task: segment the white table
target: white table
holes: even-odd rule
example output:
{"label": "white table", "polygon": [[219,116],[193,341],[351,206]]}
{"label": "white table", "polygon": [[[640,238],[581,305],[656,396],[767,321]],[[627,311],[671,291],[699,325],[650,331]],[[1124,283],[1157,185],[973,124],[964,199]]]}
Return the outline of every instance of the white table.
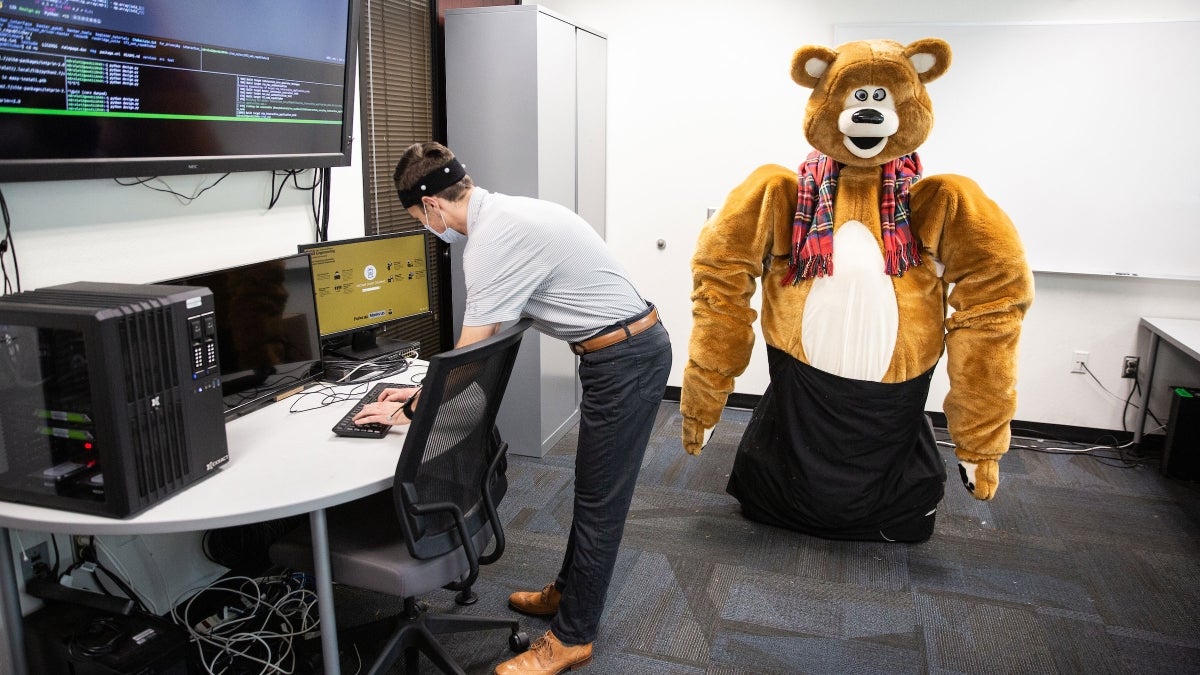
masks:
{"label": "white table", "polygon": [[1138,327],[1148,330],[1150,338],[1147,367],[1147,374],[1143,397],[1143,403],[1138,414],[1138,420],[1134,432],[1134,444],[1141,443],[1145,421],[1149,411],[1149,402],[1153,386],[1158,350],[1161,342],[1165,341],[1200,363],[1200,320],[1190,319],[1150,318],[1142,318]]}
{"label": "white table", "polygon": [[[13,567],[9,529],[19,529],[54,533],[134,535],[206,530],[263,521],[307,513],[311,526],[324,668],[326,675],[340,674],[325,514],[326,508],[391,488],[406,426],[393,427],[386,439],[339,438],[329,430],[358,398],[302,413],[289,410],[320,407],[321,395],[305,393],[270,405],[225,424],[230,460],[214,474],[129,519],[117,519],[0,501],[0,596],[14,674],[28,674],[18,587],[19,571]],[[403,384],[422,377],[427,363],[417,362],[405,373],[386,380]],[[360,396],[370,387],[359,385]],[[342,386],[336,390],[344,393],[352,389]]]}

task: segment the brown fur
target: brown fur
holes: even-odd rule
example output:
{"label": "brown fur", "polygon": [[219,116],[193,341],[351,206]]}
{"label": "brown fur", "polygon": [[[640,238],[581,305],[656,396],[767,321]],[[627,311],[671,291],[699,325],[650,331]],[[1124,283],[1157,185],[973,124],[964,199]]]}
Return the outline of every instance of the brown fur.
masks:
{"label": "brown fur", "polygon": [[[922,243],[922,264],[893,279],[899,317],[899,335],[883,382],[903,382],[929,371],[946,351],[950,390],[943,405],[959,459],[978,464],[974,496],[990,500],[999,481],[996,462],[1009,446],[1009,424],[1014,413],[1017,346],[1022,318],[1032,300],[1033,282],[1016,229],[1002,210],[970,179],[952,175],[927,176],[913,185],[910,202],[912,230]],[[807,363],[801,340],[801,323],[811,281],[784,286],[797,193],[797,172],[775,164],[757,168],[730,196],[702,231],[693,258],[693,325],[681,392],[684,447],[692,455],[700,452],[705,431],[716,424],[736,378],[748,365],[754,338],[752,323],[758,317],[749,303],[760,278],[763,292],[761,326],[765,342]],[[860,41],[832,49],[813,45],[797,50],[792,63],[793,80],[814,90],[808,102],[804,130],[813,147],[843,163],[834,208],[835,229],[850,219],[864,223],[883,247],[878,227],[881,164],[914,151],[925,140],[933,124],[932,106],[924,85],[947,71],[950,49],[942,40],[925,39],[906,46],[890,41]],[[886,86],[893,94],[901,125],[880,154],[869,159],[858,158],[845,148],[837,120],[848,94],[864,84]],[[939,278],[937,260],[946,267]]]}

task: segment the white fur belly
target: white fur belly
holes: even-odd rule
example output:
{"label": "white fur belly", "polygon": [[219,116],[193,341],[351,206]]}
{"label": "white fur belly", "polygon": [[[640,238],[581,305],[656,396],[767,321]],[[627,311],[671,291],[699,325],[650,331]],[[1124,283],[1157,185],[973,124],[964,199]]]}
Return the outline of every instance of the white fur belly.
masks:
{"label": "white fur belly", "polygon": [[883,256],[874,237],[860,221],[850,221],[843,224],[834,235],[833,254],[834,275],[816,278],[808,295],[803,314],[802,344],[811,366],[850,379],[881,381],[889,366],[896,344],[898,325],[898,310],[892,279],[885,274]]}

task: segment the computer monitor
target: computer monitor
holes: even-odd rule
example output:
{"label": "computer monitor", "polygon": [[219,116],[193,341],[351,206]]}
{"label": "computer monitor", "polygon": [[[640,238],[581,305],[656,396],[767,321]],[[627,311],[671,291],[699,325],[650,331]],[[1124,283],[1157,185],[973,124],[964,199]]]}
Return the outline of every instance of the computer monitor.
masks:
{"label": "computer monitor", "polygon": [[320,336],[326,352],[352,359],[362,360],[400,349],[401,345],[382,345],[377,342],[378,333],[389,324],[431,312],[431,293],[425,231],[418,230],[360,238],[299,245],[299,251],[310,254]]}
{"label": "computer monitor", "polygon": [[163,284],[207,287],[212,292],[216,317],[218,356],[226,419],[250,412],[320,377],[323,373],[309,255],[294,255],[157,282]]}
{"label": "computer monitor", "polygon": [[114,2],[91,0],[11,0],[0,4],[0,182],[190,174],[344,166],[351,162],[359,0],[288,0],[284,2],[141,0]]}

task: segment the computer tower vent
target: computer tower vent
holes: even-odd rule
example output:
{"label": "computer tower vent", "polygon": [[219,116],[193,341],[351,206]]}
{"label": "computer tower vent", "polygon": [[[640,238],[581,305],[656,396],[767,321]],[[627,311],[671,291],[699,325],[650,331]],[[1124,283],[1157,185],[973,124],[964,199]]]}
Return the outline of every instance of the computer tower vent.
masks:
{"label": "computer tower vent", "polygon": [[121,349],[127,364],[125,370],[128,423],[132,433],[132,449],[138,493],[143,499],[171,493],[187,475],[190,469],[183,433],[182,407],[177,397],[178,379],[176,369],[168,367],[179,359],[170,338],[173,316],[170,308],[155,307],[123,318],[118,325]]}

